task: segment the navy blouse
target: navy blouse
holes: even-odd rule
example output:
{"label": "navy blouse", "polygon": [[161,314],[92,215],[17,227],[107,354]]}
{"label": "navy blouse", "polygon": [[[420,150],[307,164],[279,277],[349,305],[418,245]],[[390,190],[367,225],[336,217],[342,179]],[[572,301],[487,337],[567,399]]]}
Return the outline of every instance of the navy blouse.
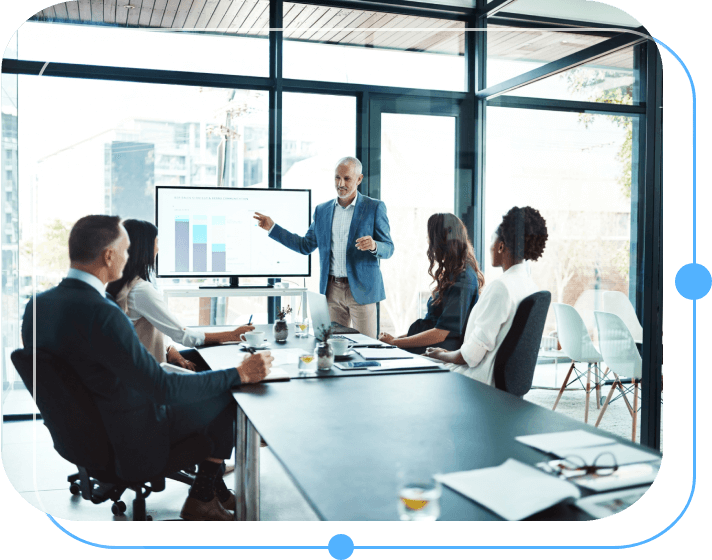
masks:
{"label": "navy blouse", "polygon": [[427,302],[427,314],[424,320],[434,323],[432,328],[450,331],[446,339],[457,339],[462,343],[470,312],[479,297],[478,280],[475,270],[468,266],[457,278],[454,284],[447,288],[440,303],[433,307],[433,296]]}

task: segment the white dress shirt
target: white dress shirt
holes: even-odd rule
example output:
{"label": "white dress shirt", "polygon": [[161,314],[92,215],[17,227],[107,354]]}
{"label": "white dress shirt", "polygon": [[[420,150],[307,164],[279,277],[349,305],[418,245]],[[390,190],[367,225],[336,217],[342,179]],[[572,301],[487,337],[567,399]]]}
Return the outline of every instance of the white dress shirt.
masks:
{"label": "white dress shirt", "polygon": [[102,297],[106,297],[105,287],[101,280],[97,277],[92,274],[76,269],[70,268],[66,276],[66,278],[76,279],[84,282],[88,284],[94,288],[100,293]]}
{"label": "white dress shirt", "polygon": [[444,364],[447,368],[492,386],[494,382],[493,370],[495,358],[498,350],[511,327],[517,309],[522,300],[540,290],[531,278],[528,263],[524,262],[511,267],[500,277],[484,288],[480,298],[470,313],[461,352],[468,365]]}
{"label": "white dress shirt", "polygon": [[203,345],[205,340],[205,334],[197,330],[182,326],[179,320],[170,310],[164,300],[161,292],[153,283],[139,279],[130,291],[127,298],[128,309],[127,314],[134,324],[140,319],[144,318],[159,331],[168,336],[174,341],[188,347]]}

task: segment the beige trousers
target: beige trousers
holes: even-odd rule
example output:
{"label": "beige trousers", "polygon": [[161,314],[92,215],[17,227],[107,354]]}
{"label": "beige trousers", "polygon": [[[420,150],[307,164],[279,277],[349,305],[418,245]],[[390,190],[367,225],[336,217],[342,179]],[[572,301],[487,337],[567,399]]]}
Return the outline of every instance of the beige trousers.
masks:
{"label": "beige trousers", "polygon": [[373,338],[377,338],[377,318],[376,303],[360,305],[354,300],[351,291],[347,282],[343,282],[337,283],[330,279],[327,286],[326,296],[329,308],[330,316],[331,320],[347,327],[351,326],[363,334]]}

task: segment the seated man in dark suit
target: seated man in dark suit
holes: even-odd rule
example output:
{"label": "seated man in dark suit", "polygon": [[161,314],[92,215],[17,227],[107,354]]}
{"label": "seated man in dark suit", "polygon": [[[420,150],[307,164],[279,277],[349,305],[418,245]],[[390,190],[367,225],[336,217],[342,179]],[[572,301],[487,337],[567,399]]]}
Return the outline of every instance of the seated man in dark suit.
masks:
{"label": "seated man in dark suit", "polygon": [[268,351],[248,356],[238,368],[187,374],[165,372],[140,342],[129,319],[114,302],[106,297],[104,288],[107,283],[120,278],[128,257],[129,238],[118,217],[96,215],[83,217],[72,228],[69,240],[70,271],[58,286],[40,294],[27,305],[22,324],[22,334],[25,347],[43,349],[70,365],[92,395],[101,415],[116,457],[114,468],[120,477],[129,481],[147,480],[162,472],[167,462],[170,447],[193,434],[204,433],[213,443],[212,455],[199,465],[198,473],[181,512],[181,518],[193,520],[232,520],[226,509],[235,509],[235,498],[222,481],[223,461],[231,456],[233,445],[233,426],[236,404],[229,390],[238,384],[260,382],[269,372],[273,359]]}

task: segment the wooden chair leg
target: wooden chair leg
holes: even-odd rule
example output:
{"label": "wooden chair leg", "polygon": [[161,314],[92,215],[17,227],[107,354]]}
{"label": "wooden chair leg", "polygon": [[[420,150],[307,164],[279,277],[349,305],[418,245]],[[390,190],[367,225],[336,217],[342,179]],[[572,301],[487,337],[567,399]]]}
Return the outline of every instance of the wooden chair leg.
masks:
{"label": "wooden chair leg", "polygon": [[595,427],[598,427],[611,399],[613,393],[616,388],[619,384],[619,382],[615,381],[612,386],[595,424]]}
{"label": "wooden chair leg", "polygon": [[590,402],[591,382],[590,384],[591,376],[591,364],[588,364],[587,375],[586,389],[585,404],[585,415],[584,422],[586,423],[588,422],[589,400]]}
{"label": "wooden chair leg", "polygon": [[596,401],[597,409],[601,408],[600,398],[601,400],[601,383],[602,379],[600,373],[601,373],[600,368],[598,363],[595,364],[596,370]]}
{"label": "wooden chair leg", "polygon": [[575,363],[572,361],[570,368],[563,382],[560,390],[553,407],[551,411],[555,410],[562,395],[566,387],[571,374],[574,368]]}

